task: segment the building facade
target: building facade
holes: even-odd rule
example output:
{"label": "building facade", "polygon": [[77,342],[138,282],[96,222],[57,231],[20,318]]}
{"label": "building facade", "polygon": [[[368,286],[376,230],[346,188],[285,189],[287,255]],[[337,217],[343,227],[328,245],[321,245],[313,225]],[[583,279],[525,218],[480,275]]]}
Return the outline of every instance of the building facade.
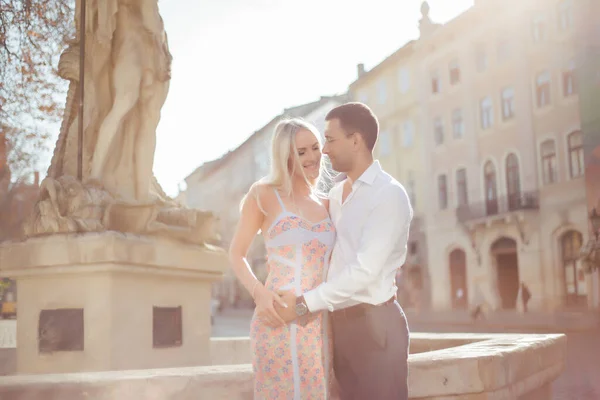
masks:
{"label": "building facade", "polygon": [[420,102],[423,113],[423,134],[427,156],[424,160],[430,190],[425,223],[429,243],[428,256],[433,289],[432,303],[435,309],[465,308],[483,303],[493,309],[521,309],[520,288],[523,282],[532,294],[528,309],[544,311],[595,308],[600,306],[598,273],[586,274],[579,260],[579,251],[588,235],[588,226],[584,177],[583,142],[579,112],[573,1],[528,0],[511,7],[500,1],[480,0],[470,9],[449,23],[422,32],[418,41]]}
{"label": "building facade", "polygon": [[[269,173],[270,159],[270,141],[276,125],[283,118],[299,117],[313,123],[322,134],[326,115],[332,108],[346,102],[346,95],[322,97],[317,101],[289,108],[258,130],[239,146],[218,159],[206,163],[200,166],[185,179],[187,187],[184,193],[180,195],[180,199],[185,199],[187,206],[213,212],[219,219],[220,246],[227,249],[233,236],[239,217],[241,201],[252,184]],[[228,269],[222,282],[215,284],[213,294],[225,306],[248,306],[252,304],[252,300],[244,288],[239,285],[231,269]],[[264,242],[261,235],[257,235],[249,251],[248,260],[257,277],[262,280],[266,279],[267,274]]]}
{"label": "building facade", "polygon": [[[492,310],[522,310],[521,291],[523,283],[532,295],[527,309],[541,311],[600,308],[600,279],[597,272],[586,274],[579,257],[580,249],[589,237],[578,79],[581,61],[576,25],[578,6],[574,0],[527,0],[508,7],[501,0],[476,0],[474,6],[446,24],[434,23],[429,16],[429,5],[425,1],[421,7],[420,35],[370,70],[358,65],[358,79],[350,85],[349,94],[352,99],[368,104],[379,117],[381,131],[375,154],[385,168],[407,188],[415,209],[415,219],[409,240],[409,253],[414,252],[403,269],[409,271],[419,264],[423,302],[436,310],[469,309],[481,304]],[[408,291],[414,291],[415,286],[409,276]]]}

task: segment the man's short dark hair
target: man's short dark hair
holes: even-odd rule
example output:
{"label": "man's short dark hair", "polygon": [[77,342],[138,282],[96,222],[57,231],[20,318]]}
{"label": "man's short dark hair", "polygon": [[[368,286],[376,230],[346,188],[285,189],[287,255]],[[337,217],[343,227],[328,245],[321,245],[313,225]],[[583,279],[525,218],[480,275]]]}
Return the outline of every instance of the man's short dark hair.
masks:
{"label": "man's short dark hair", "polygon": [[365,104],[357,102],[350,102],[334,108],[326,115],[325,120],[329,121],[334,119],[338,119],[342,128],[349,134],[357,132],[362,136],[368,149],[372,151],[377,140],[379,127],[378,120],[370,108]]}

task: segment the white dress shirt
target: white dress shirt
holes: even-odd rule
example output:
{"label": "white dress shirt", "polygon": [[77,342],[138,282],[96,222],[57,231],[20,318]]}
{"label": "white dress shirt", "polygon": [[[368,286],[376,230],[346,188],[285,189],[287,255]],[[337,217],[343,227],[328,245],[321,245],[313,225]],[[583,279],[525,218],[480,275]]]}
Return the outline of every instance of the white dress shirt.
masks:
{"label": "white dress shirt", "polygon": [[361,303],[380,304],[392,298],[396,293],[395,279],[397,270],[403,265],[406,259],[408,234],[413,212],[408,196],[403,186],[383,170],[377,160],[353,183],[351,192],[342,203],[343,182],[338,184],[331,189],[329,210],[337,232],[337,238],[333,250],[327,280],[315,289],[304,293],[305,302],[312,313],[321,310],[333,311]]}

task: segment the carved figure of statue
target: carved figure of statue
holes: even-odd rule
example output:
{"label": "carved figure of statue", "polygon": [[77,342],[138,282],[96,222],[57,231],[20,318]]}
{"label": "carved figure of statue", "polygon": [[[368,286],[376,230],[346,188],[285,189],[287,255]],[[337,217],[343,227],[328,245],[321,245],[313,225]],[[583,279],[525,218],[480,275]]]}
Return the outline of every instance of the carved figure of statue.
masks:
{"label": "carved figure of statue", "polygon": [[[59,233],[101,232],[107,230],[168,237],[173,239],[199,244],[215,239],[215,217],[209,212],[186,209],[165,194],[152,172],[156,140],[156,130],[160,117],[160,112],[168,93],[172,60],[162,19],[159,13],[157,0],[86,0],[86,34],[80,31],[78,20],[82,0],[76,0],[76,17],[77,35],[60,57],[59,75],[70,82],[62,124],[47,177],[42,183],[38,202],[24,228],[27,237]],[[82,38],[85,42],[83,183],[75,179],[78,162],[78,130],[79,56]]]}
{"label": "carved figure of statue", "polygon": [[112,183],[108,180],[113,176],[127,174],[131,179],[130,185],[133,189],[133,199],[140,201],[149,201],[150,186],[156,141],[156,130],[160,117],[160,111],[167,97],[170,77],[171,55],[168,49],[167,39],[162,20],[158,12],[157,2],[144,0],[120,0],[117,15],[117,22],[112,45],[112,57],[114,65],[112,72],[113,104],[99,128],[97,140],[92,159],[90,177],[110,188]]}

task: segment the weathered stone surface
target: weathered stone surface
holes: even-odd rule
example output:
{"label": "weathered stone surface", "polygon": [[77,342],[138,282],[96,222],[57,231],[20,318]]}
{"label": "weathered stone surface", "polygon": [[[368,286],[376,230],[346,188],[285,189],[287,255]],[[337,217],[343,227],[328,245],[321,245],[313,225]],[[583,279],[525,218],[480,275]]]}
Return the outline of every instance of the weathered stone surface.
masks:
{"label": "weathered stone surface", "polygon": [[[456,345],[448,348],[415,354],[409,356],[409,387],[411,399],[446,400],[533,400],[550,399],[550,384],[564,370],[566,339],[565,335],[424,334],[414,333],[411,339],[411,345],[421,348],[438,348],[443,345]],[[175,399],[179,400],[214,399],[251,399],[253,374],[250,364],[155,370],[108,372],[81,374],[24,376],[9,377],[0,382],[0,400],[60,399],[77,400],[90,399]],[[250,361],[249,338],[211,339],[211,363],[237,363]]]}
{"label": "weathered stone surface", "polygon": [[151,400],[175,399],[179,400],[218,399],[236,399],[251,400],[253,396],[252,391],[252,373],[250,365],[237,365],[239,366],[200,367],[154,370],[130,371],[125,372],[121,371],[57,375],[18,376],[8,377],[0,382],[0,400],[87,400],[91,399],[98,400],[138,399]]}
{"label": "weathered stone surface", "polygon": [[247,364],[251,363],[252,355],[249,337],[238,337],[236,338],[211,338],[210,348],[211,358],[210,365],[230,365]]}
{"label": "weathered stone surface", "polygon": [[129,266],[132,270],[161,273],[161,268],[167,268],[183,275],[190,272],[196,275],[201,271],[206,278],[214,279],[220,277],[224,269],[224,250],[208,246],[182,244],[171,240],[110,232],[80,235],[74,234],[55,235],[30,239],[24,242],[0,244],[0,270],[4,276],[27,276],[37,273],[47,274],[86,271],[91,272],[101,266],[121,264]]}

